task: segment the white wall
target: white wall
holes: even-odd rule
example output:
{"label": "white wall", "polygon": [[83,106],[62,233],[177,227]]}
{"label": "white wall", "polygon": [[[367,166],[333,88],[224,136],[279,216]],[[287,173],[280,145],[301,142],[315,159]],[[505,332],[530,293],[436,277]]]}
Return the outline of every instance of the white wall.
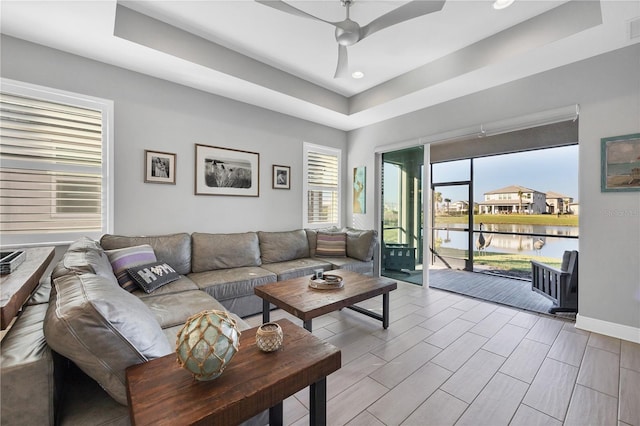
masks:
{"label": "white wall", "polygon": [[[115,115],[115,233],[133,235],[178,232],[240,232],[252,230],[289,230],[302,227],[302,141],[344,149],[347,145],[345,132],[195,90],[179,85],[9,37],[2,36],[2,77],[113,100]],[[194,160],[196,143],[256,152],[260,154],[260,197],[194,196]],[[144,183],[144,149],[177,153],[177,185]],[[292,166],[291,190],[273,190],[271,181],[273,164]]]}
{"label": "white wall", "polygon": [[[600,193],[600,138],[640,132],[640,44],[630,47],[474,94],[364,128],[349,132],[348,168],[367,165],[367,181],[373,183],[374,150],[376,146],[413,141],[417,144],[420,138],[487,123],[575,104],[580,104],[579,136],[580,140],[579,161],[580,169],[579,190],[580,214],[579,307],[577,326],[640,342],[640,193]],[[369,201],[367,214],[356,218],[366,227],[376,227],[374,212]],[[367,199],[372,200],[375,193],[374,185],[368,185]]]}

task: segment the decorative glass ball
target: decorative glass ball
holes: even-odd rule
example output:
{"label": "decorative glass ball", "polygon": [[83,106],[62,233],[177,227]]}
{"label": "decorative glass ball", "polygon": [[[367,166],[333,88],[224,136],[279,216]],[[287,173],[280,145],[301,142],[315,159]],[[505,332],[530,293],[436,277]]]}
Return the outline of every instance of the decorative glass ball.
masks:
{"label": "decorative glass ball", "polygon": [[237,328],[235,320],[229,316],[228,312],[216,310],[207,310],[199,313],[188,318],[185,324],[179,332],[177,338],[176,351],[179,364],[191,372],[198,381],[212,380],[220,376],[239,348],[239,338],[241,333]]}

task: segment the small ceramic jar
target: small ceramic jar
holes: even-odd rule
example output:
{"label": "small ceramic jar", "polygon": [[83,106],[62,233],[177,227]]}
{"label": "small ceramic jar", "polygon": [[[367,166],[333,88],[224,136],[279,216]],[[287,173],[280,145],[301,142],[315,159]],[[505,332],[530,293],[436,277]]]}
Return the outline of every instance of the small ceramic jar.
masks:
{"label": "small ceramic jar", "polygon": [[283,331],[279,324],[272,322],[261,325],[257,330],[256,335],[256,344],[258,348],[265,352],[272,352],[278,350],[282,346],[283,340]]}

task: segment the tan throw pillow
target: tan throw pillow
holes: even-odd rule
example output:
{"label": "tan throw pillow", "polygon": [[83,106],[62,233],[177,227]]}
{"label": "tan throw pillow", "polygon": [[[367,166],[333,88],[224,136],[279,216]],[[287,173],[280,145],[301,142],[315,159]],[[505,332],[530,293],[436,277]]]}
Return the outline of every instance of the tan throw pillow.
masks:
{"label": "tan throw pillow", "polygon": [[346,257],[346,233],[336,233],[318,232],[317,237],[316,250],[315,255],[321,257]]}

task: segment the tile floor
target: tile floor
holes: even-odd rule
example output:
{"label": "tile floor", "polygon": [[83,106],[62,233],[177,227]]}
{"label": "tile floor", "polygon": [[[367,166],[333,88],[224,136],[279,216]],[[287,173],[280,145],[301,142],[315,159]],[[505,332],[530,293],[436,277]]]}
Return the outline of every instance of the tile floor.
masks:
{"label": "tile floor", "polygon": [[[342,352],[342,368],[327,379],[327,417],[329,425],[550,425],[640,425],[640,345],[576,329],[573,322],[519,310],[435,289],[426,289],[398,281],[398,289],[391,293],[391,326],[385,331],[379,322],[350,310],[335,312],[313,320],[313,334],[340,348]],[[308,389],[285,400],[284,419],[286,425],[308,425]],[[369,309],[381,311],[381,297],[359,304]],[[299,320],[280,310],[272,311],[272,320],[285,317],[301,325]],[[253,326],[261,324],[261,315],[246,319]]]}

